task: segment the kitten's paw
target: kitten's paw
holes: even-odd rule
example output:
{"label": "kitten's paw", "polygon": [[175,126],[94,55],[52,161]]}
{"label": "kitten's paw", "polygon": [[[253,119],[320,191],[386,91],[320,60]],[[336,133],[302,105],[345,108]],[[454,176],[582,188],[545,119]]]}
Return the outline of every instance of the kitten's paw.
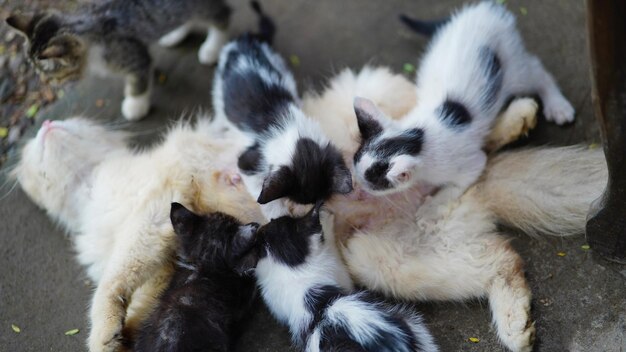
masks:
{"label": "kitten's paw", "polygon": [[575,110],[571,104],[562,96],[558,96],[544,102],[544,109],[543,113],[546,118],[546,120],[551,121],[559,125],[562,125],[574,121]]}
{"label": "kitten's paw", "polygon": [[122,113],[127,120],[131,121],[135,121],[140,119],[146,116],[150,108],[150,93],[149,91],[141,95],[135,96],[126,96],[122,103]]}
{"label": "kitten's paw", "polygon": [[198,54],[198,59],[201,64],[208,65],[212,65],[217,63],[222,46],[221,44],[219,45],[209,42],[204,42],[200,48]]}
{"label": "kitten's paw", "polygon": [[190,31],[190,27],[188,25],[184,25],[178,28],[177,28],[163,36],[159,39],[158,44],[164,47],[172,47],[177,45],[185,39],[188,35]]}

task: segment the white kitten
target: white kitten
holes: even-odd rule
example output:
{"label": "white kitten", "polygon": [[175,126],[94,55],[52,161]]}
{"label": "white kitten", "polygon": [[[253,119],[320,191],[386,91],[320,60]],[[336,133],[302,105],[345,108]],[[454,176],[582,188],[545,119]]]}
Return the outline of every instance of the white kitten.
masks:
{"label": "white kitten", "polygon": [[560,92],[553,79],[545,70],[538,59],[526,52],[521,38],[515,27],[515,17],[503,7],[489,2],[483,2],[464,8],[452,16],[449,22],[440,25],[421,63],[417,76],[417,95],[419,104],[400,121],[389,121],[370,100],[355,98],[354,106],[362,139],[360,148],[354,156],[355,173],[365,188],[375,194],[389,194],[405,190],[419,182],[441,187],[438,193],[420,211],[424,216],[450,200],[458,198],[482,173],[487,159],[482,147],[496,117],[510,97],[538,93],[544,104],[544,113],[547,119],[560,124],[574,120],[574,110]]}

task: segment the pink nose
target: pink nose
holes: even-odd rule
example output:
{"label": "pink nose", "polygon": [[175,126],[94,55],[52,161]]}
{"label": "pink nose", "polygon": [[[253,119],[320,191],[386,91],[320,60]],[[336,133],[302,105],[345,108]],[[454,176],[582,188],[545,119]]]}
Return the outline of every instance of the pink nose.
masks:
{"label": "pink nose", "polygon": [[46,120],[43,122],[43,126],[48,127],[52,124],[52,121],[48,120]]}

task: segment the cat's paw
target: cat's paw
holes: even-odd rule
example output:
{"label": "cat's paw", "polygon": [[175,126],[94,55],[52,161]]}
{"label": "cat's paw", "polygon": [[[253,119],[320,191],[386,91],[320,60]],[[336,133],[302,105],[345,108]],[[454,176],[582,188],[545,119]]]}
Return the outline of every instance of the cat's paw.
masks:
{"label": "cat's paw", "polygon": [[208,65],[212,65],[217,63],[222,46],[209,41],[202,44],[198,52],[198,59],[201,64]]}
{"label": "cat's paw", "polygon": [[523,317],[512,317],[505,328],[505,335],[500,337],[505,345],[513,352],[532,352],[536,334],[535,323]]}
{"label": "cat's paw", "polygon": [[574,121],[575,110],[571,104],[562,96],[558,96],[543,102],[544,104],[544,108],[543,112],[546,120],[553,122],[560,125]]}
{"label": "cat's paw", "polygon": [[529,131],[533,129],[537,123],[537,116],[538,104],[533,98],[521,98],[513,101],[499,117],[496,121],[496,123],[488,137],[484,148],[489,152],[497,150],[504,146],[517,140],[522,136],[527,135]]}
{"label": "cat's paw", "polygon": [[172,47],[177,45],[183,41],[188,35],[190,31],[189,26],[185,25],[177,28],[161,37],[158,41],[158,45],[165,47]]}
{"label": "cat's paw", "polygon": [[116,352],[121,351],[123,347],[122,322],[120,321],[115,321],[111,319],[104,319],[105,321],[94,323],[88,341],[89,352]]}
{"label": "cat's paw", "polygon": [[150,108],[150,93],[149,91],[141,95],[133,96],[126,96],[122,103],[122,113],[127,120],[131,121],[135,121],[140,119],[146,116]]}

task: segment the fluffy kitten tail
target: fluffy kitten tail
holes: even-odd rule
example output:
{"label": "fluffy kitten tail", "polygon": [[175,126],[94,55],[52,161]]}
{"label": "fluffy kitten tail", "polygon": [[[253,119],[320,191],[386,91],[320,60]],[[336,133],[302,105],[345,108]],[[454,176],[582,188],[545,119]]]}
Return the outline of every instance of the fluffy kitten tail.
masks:
{"label": "fluffy kitten tail", "polygon": [[259,18],[259,24],[258,33],[254,36],[259,40],[265,42],[271,45],[276,31],[276,27],[273,20],[264,13],[260,4],[258,1],[251,1],[251,6]]}
{"label": "fluffy kitten tail", "polygon": [[592,150],[584,146],[529,149],[502,153],[491,160],[482,179],[472,192],[483,201],[502,223],[522,230],[531,236],[541,234],[564,236],[583,233],[585,227],[587,214],[591,203],[601,195],[607,183],[608,173],[603,153],[600,149]]}
{"label": "fluffy kitten tail", "polygon": [[425,21],[416,19],[400,13],[399,17],[400,21],[404,23],[408,27],[415,32],[419,34],[424,36],[431,37],[442,27],[449,22],[450,18],[446,18],[432,21]]}

